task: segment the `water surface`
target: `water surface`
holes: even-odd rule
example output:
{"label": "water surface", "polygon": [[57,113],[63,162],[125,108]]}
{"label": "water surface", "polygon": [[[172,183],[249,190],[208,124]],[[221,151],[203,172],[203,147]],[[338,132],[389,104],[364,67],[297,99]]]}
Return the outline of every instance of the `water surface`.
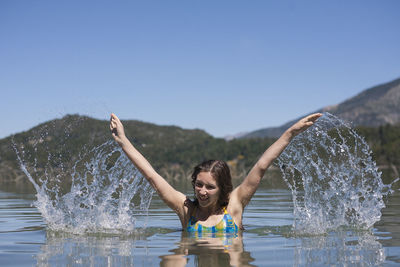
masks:
{"label": "water surface", "polygon": [[320,235],[299,236],[293,233],[292,225],[293,219],[293,204],[290,190],[261,188],[257,193],[245,211],[244,218],[245,231],[239,237],[210,237],[196,238],[184,235],[180,228],[179,219],[155,196],[150,206],[148,216],[143,215],[138,218],[147,228],[138,229],[136,233],[116,234],[97,233],[80,235],[49,230],[36,208],[31,206],[35,198],[33,194],[19,194],[0,192],[0,262],[2,266],[122,266],[160,266],[213,266],[319,266],[323,265],[348,266],[381,266],[400,265],[400,194],[396,193],[389,197],[381,219],[371,230],[343,229]]}

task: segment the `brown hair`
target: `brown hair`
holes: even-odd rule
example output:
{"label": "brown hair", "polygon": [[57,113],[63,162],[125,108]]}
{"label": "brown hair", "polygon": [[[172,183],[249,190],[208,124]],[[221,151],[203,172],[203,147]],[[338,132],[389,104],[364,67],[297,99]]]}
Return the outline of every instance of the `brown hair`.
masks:
{"label": "brown hair", "polygon": [[[228,205],[229,201],[229,194],[232,192],[233,188],[232,184],[232,180],[229,167],[226,162],[219,160],[208,160],[201,163],[194,167],[194,170],[192,174],[192,185],[194,190],[197,177],[200,172],[209,172],[216,181],[219,188],[220,192],[219,198],[217,203],[220,209],[221,208]],[[198,203],[197,199],[195,199],[196,206]]]}

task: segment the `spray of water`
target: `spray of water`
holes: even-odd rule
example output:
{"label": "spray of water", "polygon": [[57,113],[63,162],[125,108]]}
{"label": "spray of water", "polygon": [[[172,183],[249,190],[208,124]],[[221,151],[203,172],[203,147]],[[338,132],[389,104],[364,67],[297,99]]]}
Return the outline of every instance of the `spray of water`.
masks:
{"label": "spray of water", "polygon": [[[61,144],[61,154],[45,146],[46,139],[50,139],[46,132],[28,142],[30,148],[19,145],[14,142],[14,148],[22,169],[37,191],[35,204],[50,229],[76,233],[99,232],[132,232],[138,229],[140,215],[146,214],[153,194],[152,188],[114,142],[109,141],[91,149],[83,148],[79,159],[73,161],[72,167],[65,166],[64,161],[68,147]],[[371,156],[371,152],[366,142],[347,123],[326,112],[311,128],[296,137],[278,159],[278,163],[283,174],[283,178],[292,192],[294,207],[294,220],[293,229],[298,233],[317,234],[341,227],[369,228],[381,218],[381,209],[385,207],[384,197],[391,192],[391,185],[382,184],[381,174]],[[38,163],[37,155],[47,153],[47,163]],[[67,134],[65,140],[70,140]]]}
{"label": "spray of water", "polygon": [[[150,204],[153,192],[152,188],[114,142],[109,141],[92,149],[83,151],[78,159],[70,170],[63,168],[51,169],[52,164],[47,164],[45,170],[40,171],[36,166],[36,160],[32,163],[25,160],[25,150],[14,143],[14,146],[21,168],[35,188],[37,199],[34,203],[42,215],[47,225],[51,230],[78,233],[99,232],[116,233],[137,231],[139,224],[137,218],[141,215],[146,215]],[[68,180],[72,184],[66,194],[61,192]],[[52,158],[49,152],[48,161]]]}
{"label": "spray of water", "polygon": [[391,185],[382,184],[381,174],[371,156],[371,152],[365,140],[354,131],[348,124],[329,113],[325,113],[311,128],[296,137],[278,159],[278,163],[283,174],[283,178],[292,192],[294,207],[294,223],[293,227],[296,232],[319,234],[341,227],[352,227],[364,229],[370,228],[374,223],[380,220],[381,214],[381,209],[385,207],[384,197],[391,192]]}

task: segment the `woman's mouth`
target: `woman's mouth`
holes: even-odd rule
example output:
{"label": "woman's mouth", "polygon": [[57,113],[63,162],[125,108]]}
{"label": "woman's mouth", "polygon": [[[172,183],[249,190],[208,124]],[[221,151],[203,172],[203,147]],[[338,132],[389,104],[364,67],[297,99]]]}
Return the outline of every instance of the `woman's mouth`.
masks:
{"label": "woman's mouth", "polygon": [[198,196],[198,199],[201,201],[207,201],[208,199],[208,197],[206,196]]}

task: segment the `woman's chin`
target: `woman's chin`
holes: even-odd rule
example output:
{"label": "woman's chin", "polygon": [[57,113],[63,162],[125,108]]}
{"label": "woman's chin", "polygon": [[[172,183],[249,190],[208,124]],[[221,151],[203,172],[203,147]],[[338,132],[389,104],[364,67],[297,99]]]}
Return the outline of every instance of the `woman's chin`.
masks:
{"label": "woman's chin", "polygon": [[208,199],[206,200],[202,200],[198,199],[199,206],[202,208],[208,208],[206,209],[214,207],[214,205],[217,205],[217,202],[212,202]]}
{"label": "woman's chin", "polygon": [[209,202],[206,200],[198,200],[199,206],[204,207],[205,207],[209,206]]}

